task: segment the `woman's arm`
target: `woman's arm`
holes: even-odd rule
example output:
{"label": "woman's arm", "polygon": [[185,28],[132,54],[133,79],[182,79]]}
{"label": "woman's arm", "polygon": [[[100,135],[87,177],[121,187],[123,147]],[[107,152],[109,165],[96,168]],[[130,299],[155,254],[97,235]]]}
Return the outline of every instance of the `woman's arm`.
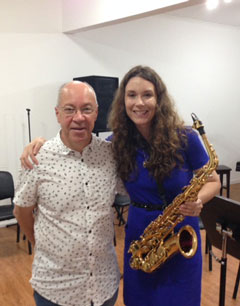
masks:
{"label": "woman's arm", "polygon": [[40,137],[39,137],[37,138],[36,138],[24,148],[24,150],[20,158],[21,162],[21,166],[26,169],[33,169],[33,164],[38,164],[38,161],[36,157],[35,157],[38,153],[41,147],[46,141],[44,138]]}
{"label": "woman's arm", "polygon": [[218,175],[215,170],[209,178],[205,185],[203,185],[203,186],[199,192],[198,197],[200,199],[201,199],[203,204],[207,203],[210,200],[216,195],[219,193],[221,186],[219,175]]}

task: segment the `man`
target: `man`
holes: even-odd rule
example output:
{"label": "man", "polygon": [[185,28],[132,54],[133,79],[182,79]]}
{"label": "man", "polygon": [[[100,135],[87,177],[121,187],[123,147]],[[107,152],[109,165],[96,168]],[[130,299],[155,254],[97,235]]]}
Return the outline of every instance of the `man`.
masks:
{"label": "man", "polygon": [[120,275],[113,243],[113,217],[112,204],[114,200],[117,184],[116,168],[111,149],[111,143],[96,137],[92,133],[98,113],[98,107],[95,92],[88,84],[74,81],[66,84],[60,89],[58,103],[55,109],[57,120],[62,128],[56,137],[46,142],[41,149],[38,158],[39,164],[34,166],[34,170],[22,170],[14,199],[15,205],[14,212],[22,230],[35,247],[35,252],[32,273],[31,283],[34,290],[34,296],[37,306],[48,305],[87,306],[114,305],[117,297]]}

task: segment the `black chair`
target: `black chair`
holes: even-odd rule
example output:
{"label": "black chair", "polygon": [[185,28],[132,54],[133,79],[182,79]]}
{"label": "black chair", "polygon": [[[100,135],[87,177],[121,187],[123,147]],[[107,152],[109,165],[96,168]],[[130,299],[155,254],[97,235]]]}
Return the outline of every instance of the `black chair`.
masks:
{"label": "black chair", "polygon": [[[230,167],[223,165],[218,165],[217,169],[216,170],[217,174],[219,174],[221,183],[220,195],[222,196],[223,194],[223,189],[226,189],[227,196],[225,197],[230,198],[230,173],[232,169]],[[224,177],[226,177],[226,185],[224,185]]]}
{"label": "black chair", "polygon": [[[220,302],[222,302],[225,296],[226,269],[227,263],[227,254],[231,255],[237,259],[240,259],[240,250],[239,246],[240,240],[239,216],[240,206],[240,202],[232,200],[228,198],[220,196],[216,196],[205,204],[201,212],[201,218],[209,238],[209,243],[211,247],[212,245],[218,249],[222,250],[222,258],[215,258],[221,267],[220,284]],[[232,298],[236,300],[238,288],[240,280],[240,263],[239,266]],[[225,238],[223,241],[223,235],[225,234],[229,235],[229,239]],[[221,306],[225,304],[220,303]],[[211,249],[208,251],[211,252]]]}
{"label": "black chair", "polygon": [[[127,222],[124,219],[123,215],[126,210],[127,210],[129,205],[130,205],[130,199],[129,197],[124,195],[116,194],[114,202],[112,206],[115,208],[117,215],[117,219],[119,220],[118,225],[119,226],[123,225]],[[114,232],[114,244],[116,247],[116,236]]]}
{"label": "black chair", "polygon": [[[240,264],[239,262],[238,272],[236,278],[235,286],[234,288],[233,299],[236,299],[237,295],[238,287],[239,287],[240,277]],[[240,171],[240,162],[239,160],[236,164],[236,171]]]}
{"label": "black chair", "polygon": [[[218,165],[216,171],[220,178],[221,186],[220,191],[220,195],[221,197],[223,193],[223,189],[226,189],[226,194],[228,199],[230,196],[230,173],[232,169],[230,167],[223,165]],[[209,271],[212,271],[212,254],[211,256],[212,247],[206,233],[205,250],[205,254],[208,254],[209,252]],[[200,229],[205,229],[200,216],[200,219],[199,224],[201,224]],[[224,185],[224,178],[225,176],[226,184],[227,185]]]}
{"label": "black chair", "polygon": [[[5,200],[10,199],[8,204],[0,205],[0,221],[10,220],[15,218],[14,214],[13,213],[14,205],[13,201],[14,195],[14,183],[13,178],[11,173],[7,171],[0,171],[0,200]],[[17,237],[16,241],[19,242],[20,238],[20,228],[18,222],[17,225]],[[30,242],[28,242],[29,254],[32,254],[31,246]]]}
{"label": "black chair", "polygon": [[[13,202],[14,194],[14,185],[13,178],[10,172],[4,171],[0,171],[0,200],[5,200],[9,199],[9,203],[2,205],[0,205],[0,221],[10,220],[15,218],[14,214],[13,213],[14,206]],[[17,226],[17,240],[15,241],[19,242],[20,234],[20,229],[18,223]]]}
{"label": "black chair", "polygon": [[116,194],[115,199],[113,205],[117,213],[117,219],[119,220],[118,225],[120,226],[125,224],[127,222],[124,219],[123,215],[124,213],[128,208],[130,204],[130,200],[129,196],[125,195]]}

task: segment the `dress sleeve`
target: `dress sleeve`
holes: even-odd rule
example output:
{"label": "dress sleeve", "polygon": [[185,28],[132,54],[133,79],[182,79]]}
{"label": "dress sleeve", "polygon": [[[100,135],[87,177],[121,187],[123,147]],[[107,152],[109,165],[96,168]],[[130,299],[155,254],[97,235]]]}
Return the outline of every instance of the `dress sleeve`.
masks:
{"label": "dress sleeve", "polygon": [[112,134],[108,136],[105,140],[111,142],[113,137],[113,134]]}
{"label": "dress sleeve", "polygon": [[190,167],[193,171],[201,168],[209,161],[209,157],[205,148],[197,132],[193,130],[190,130],[187,134],[188,142],[186,152],[186,156],[188,163]]}

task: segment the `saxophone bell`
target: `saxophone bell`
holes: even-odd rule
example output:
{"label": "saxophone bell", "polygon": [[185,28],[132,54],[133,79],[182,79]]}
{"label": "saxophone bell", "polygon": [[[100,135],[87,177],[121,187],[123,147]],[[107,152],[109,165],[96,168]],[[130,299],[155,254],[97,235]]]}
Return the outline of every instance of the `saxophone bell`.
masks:
{"label": "saxophone bell", "polygon": [[190,258],[194,256],[197,250],[198,244],[198,240],[197,235],[194,229],[189,225],[185,225],[187,226],[182,227],[178,233],[177,236],[178,240],[177,242],[179,250],[180,253],[186,258]]}
{"label": "saxophone bell", "polygon": [[190,258],[194,256],[197,250],[198,245],[198,241],[196,232],[190,225],[186,225],[179,230],[176,234],[172,233],[161,243],[155,243],[151,242],[155,239],[148,241],[147,245],[138,241],[133,241],[130,247],[129,252],[133,254],[130,260],[130,266],[134,269],[140,269],[147,273],[151,273],[160,267],[164,262],[175,254],[179,253],[186,258]]}

